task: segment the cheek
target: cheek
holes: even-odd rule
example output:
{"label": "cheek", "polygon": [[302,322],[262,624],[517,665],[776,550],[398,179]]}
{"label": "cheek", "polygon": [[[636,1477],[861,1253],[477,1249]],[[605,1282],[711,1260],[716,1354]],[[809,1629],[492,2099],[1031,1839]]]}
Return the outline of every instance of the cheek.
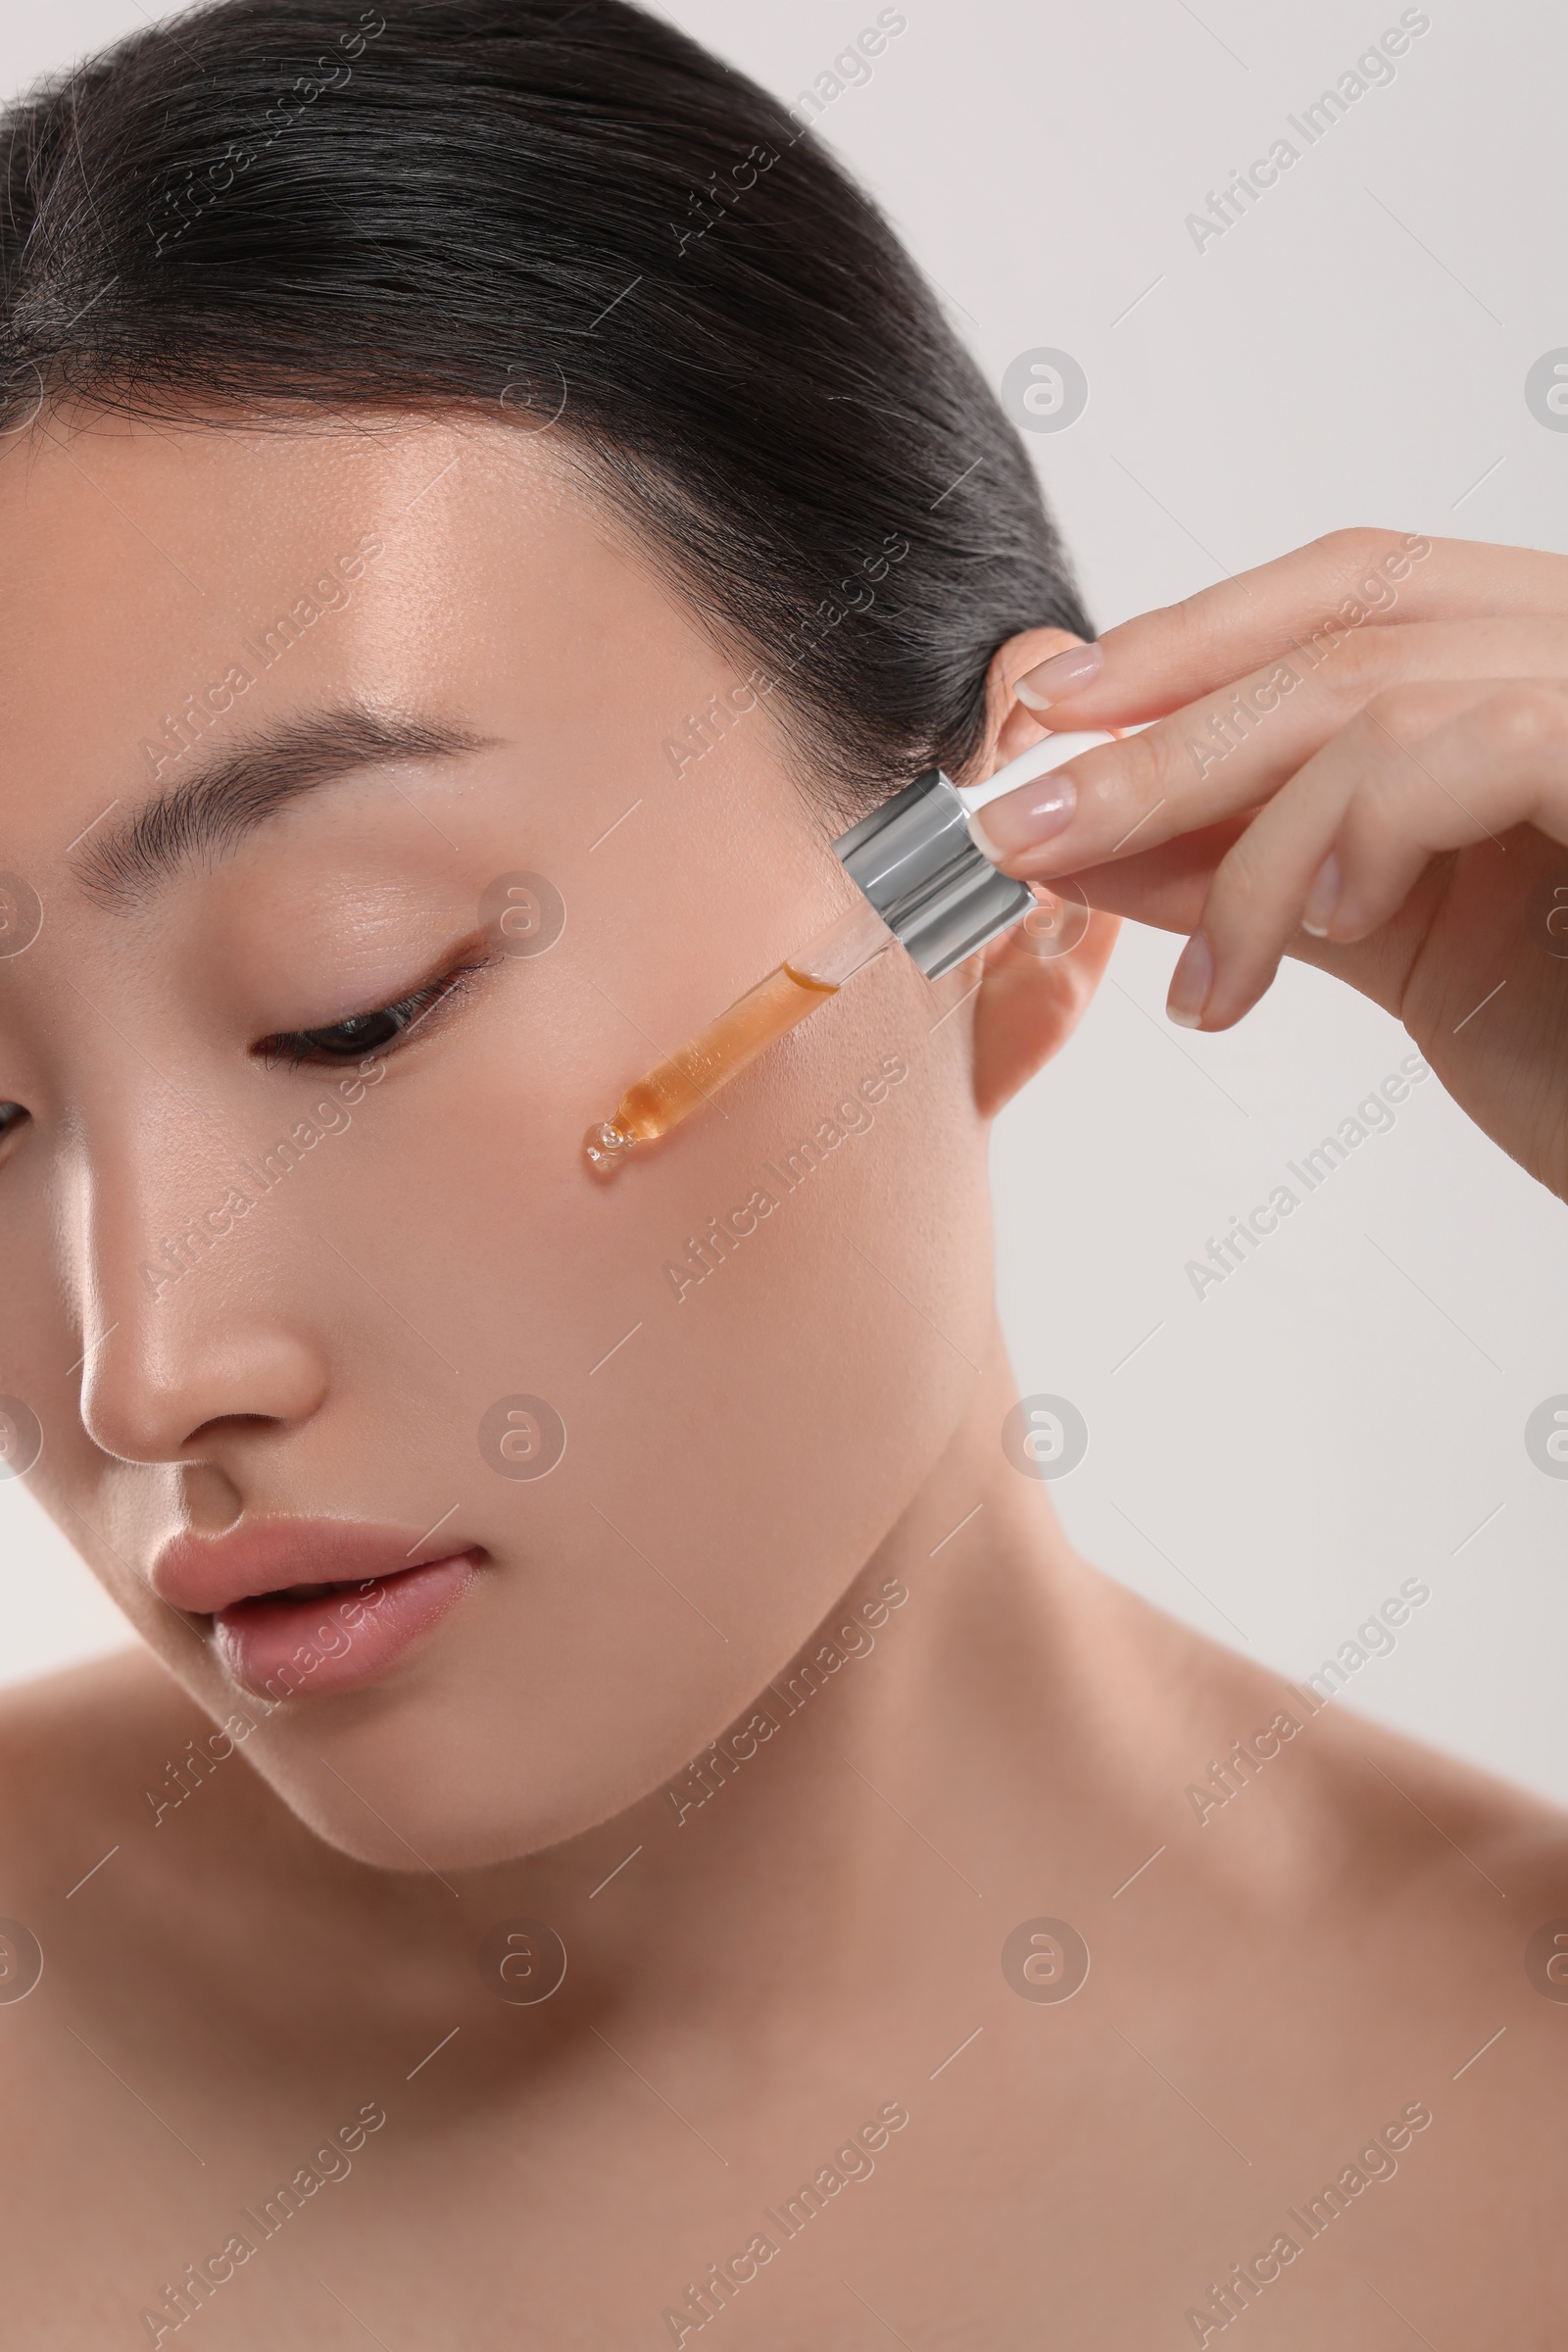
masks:
{"label": "cheek", "polygon": [[[577,1152],[585,1102],[558,1076],[570,1063],[568,987],[562,987],[555,1080],[477,1041],[443,1064],[443,1103],[424,1091],[412,1135],[390,1101],[366,1110],[345,1148],[394,1136],[384,1169],[364,1168],[344,1197],[387,1231],[377,1283],[396,1260],[398,1310],[459,1368],[456,1378],[391,1324],[391,1354],[366,1345],[344,1400],[368,1495],[406,1486],[408,1518],[421,1526],[461,1494],[463,1528],[489,1546],[495,1566],[444,1634],[415,1714],[368,1728],[343,1772],[378,1779],[377,1804],[432,1861],[473,1862],[564,1837],[654,1788],[742,1710],[825,1615],[906,1503],[965,1410],[991,1316],[984,1133],[967,1101],[961,1022],[932,1030],[935,999],[911,965],[890,956],[745,1074],[711,1106],[605,1185],[585,1173]],[[484,1413],[517,1395],[545,1400],[565,1430],[565,1451],[540,1476],[525,1430],[512,1476],[480,1445]],[[859,1134],[827,1128],[833,1106],[895,1054],[908,1067]],[[714,1238],[761,1191],[777,1203],[741,1236]],[[470,1791],[461,1823],[452,1819],[453,1787]],[[426,1403],[409,1418],[409,1376]]]}
{"label": "cheek", "polygon": [[[827,1608],[890,1522],[962,1410],[988,1301],[980,1139],[963,1114],[954,1023],[931,1037],[931,995],[910,965],[888,958],[784,1042],[727,1098],[728,1116],[674,1141],[633,1246],[660,1273],[644,1339],[651,1449],[645,1506],[664,1543],[708,1563],[713,1590],[743,1592],[747,1622],[762,1641],[793,1647]],[[896,1054],[909,1070],[858,1134],[832,1117],[846,1094]],[[723,1251],[712,1221],[764,1188],[777,1203],[750,1235]],[[673,1298],[696,1239],[711,1269]],[[745,1570],[733,1538],[745,1528]]]}

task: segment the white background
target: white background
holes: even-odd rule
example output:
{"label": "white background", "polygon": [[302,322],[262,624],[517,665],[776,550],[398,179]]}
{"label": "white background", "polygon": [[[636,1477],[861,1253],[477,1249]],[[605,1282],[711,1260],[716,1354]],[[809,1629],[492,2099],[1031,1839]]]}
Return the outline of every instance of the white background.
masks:
{"label": "white background", "polygon": [[[1229,233],[1198,251],[1184,221],[1400,17],[1381,0],[1316,0],[1312,10],[1185,0],[906,0],[907,28],[817,126],[887,207],[993,382],[1028,348],[1064,347],[1088,371],[1090,406],[1069,431],[1030,438],[1101,627],[1351,521],[1551,548],[1568,548],[1568,438],[1535,422],[1522,398],[1527,368],[1568,338],[1558,228],[1568,192],[1561,112],[1568,16],[1529,0],[1434,1],[1392,84],[1371,89]],[[1130,928],[1082,1037],[1001,1121],[996,1146],[1000,1295],[1023,1391],[1066,1394],[1089,1418],[1089,1456],[1054,1492],[1079,1547],[1167,1609],[1297,1675],[1309,1672],[1409,1575],[1426,1578],[1434,1596],[1347,1693],[1356,1707],[1555,1795],[1568,1795],[1568,1618],[1562,1544],[1568,1484],[1540,1474],[1522,1445],[1529,1410],[1568,1385],[1568,1212],[1476,1134],[1431,1079],[1233,1278],[1199,1301],[1183,1270],[1411,1051],[1396,1023],[1318,974],[1292,968],[1238,1033],[1207,1041],[1171,1029],[1160,1012],[1175,942]],[[116,1646],[122,1623],[23,1490],[0,1486],[0,1680]],[[871,0],[678,0],[673,19],[791,102],[878,13]],[[125,0],[57,0],[0,27],[0,88],[11,89],[156,15]]]}

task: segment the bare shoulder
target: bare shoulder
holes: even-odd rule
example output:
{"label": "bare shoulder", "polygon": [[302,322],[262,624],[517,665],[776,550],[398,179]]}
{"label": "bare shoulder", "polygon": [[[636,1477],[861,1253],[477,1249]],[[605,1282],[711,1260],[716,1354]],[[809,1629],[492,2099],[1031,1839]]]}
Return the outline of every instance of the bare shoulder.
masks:
{"label": "bare shoulder", "polygon": [[138,1726],[168,1728],[178,1717],[196,1718],[200,1711],[142,1644],[131,1643],[109,1655],[0,1690],[0,1771],[9,1777],[74,1761],[89,1771],[94,1758],[132,1734]]}
{"label": "bare shoulder", "polygon": [[[1303,1703],[1301,1737],[1315,1752],[1313,1802],[1340,1822],[1348,1845],[1373,1867],[1396,1878],[1438,1878],[1468,1898],[1490,1894],[1498,1903],[1533,1905],[1551,1900],[1568,1910],[1568,1812],[1548,1799],[1451,1753],[1382,1726],[1336,1701],[1321,1703],[1315,1715]],[[1495,1917],[1492,1903],[1479,1901],[1478,1910]]]}
{"label": "bare shoulder", "polygon": [[97,1857],[86,1852],[100,1829],[122,1833],[140,1811],[152,1817],[144,1789],[157,1787],[188,1739],[210,1726],[201,1711],[143,1647],[128,1649],[0,1692],[0,1872],[13,1896],[35,1891],[49,1900],[66,1871],[65,1887],[73,1884],[74,1862],[84,1870]]}
{"label": "bare shoulder", "polygon": [[1481,1932],[1506,1915],[1509,1936],[1525,1912],[1568,1912],[1568,1810],[1463,1758],[1384,1727],[1356,1708],[1351,1690],[1293,1679],[1206,1639],[1105,1579],[1095,1606],[1125,1692],[1128,1672],[1144,1687],[1138,1704],[1181,1849],[1200,1867],[1234,1873],[1263,1895],[1309,1884],[1320,1893],[1335,1887],[1365,1908],[1447,1897]]}

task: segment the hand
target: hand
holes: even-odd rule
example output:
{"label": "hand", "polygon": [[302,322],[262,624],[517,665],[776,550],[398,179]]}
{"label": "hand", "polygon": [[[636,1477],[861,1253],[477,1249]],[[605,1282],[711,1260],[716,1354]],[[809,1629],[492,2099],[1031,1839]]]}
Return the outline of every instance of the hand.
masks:
{"label": "hand", "polygon": [[1159,721],[991,805],[980,821],[1006,871],[1031,880],[1072,878],[1095,906],[1192,935],[1173,975],[1167,1008],[1173,1020],[1213,1032],[1233,1026],[1266,991],[1285,953],[1335,974],[1399,1017],[1453,1098],[1528,1170],[1568,1200],[1568,558],[1377,530],[1346,531],[1105,634],[1099,673],[1049,700],[1051,663],[1021,682],[1046,718],[1015,712],[1004,754],[1035,733]]}

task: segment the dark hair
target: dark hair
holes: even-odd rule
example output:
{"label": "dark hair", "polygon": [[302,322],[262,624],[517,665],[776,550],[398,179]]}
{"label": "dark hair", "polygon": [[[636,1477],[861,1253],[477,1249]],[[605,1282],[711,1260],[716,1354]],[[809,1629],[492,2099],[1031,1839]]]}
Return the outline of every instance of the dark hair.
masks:
{"label": "dark hair", "polygon": [[4,118],[8,185],[0,234],[0,378],[17,420],[47,400],[151,416],[514,410],[520,429],[551,418],[716,635],[761,662],[849,808],[932,760],[960,769],[980,742],[988,659],[1009,634],[1041,624],[1091,632],[1023,447],[880,213],[789,111],[674,29],[617,0],[395,0],[395,18],[302,0],[220,0],[134,34],[26,97]]}

